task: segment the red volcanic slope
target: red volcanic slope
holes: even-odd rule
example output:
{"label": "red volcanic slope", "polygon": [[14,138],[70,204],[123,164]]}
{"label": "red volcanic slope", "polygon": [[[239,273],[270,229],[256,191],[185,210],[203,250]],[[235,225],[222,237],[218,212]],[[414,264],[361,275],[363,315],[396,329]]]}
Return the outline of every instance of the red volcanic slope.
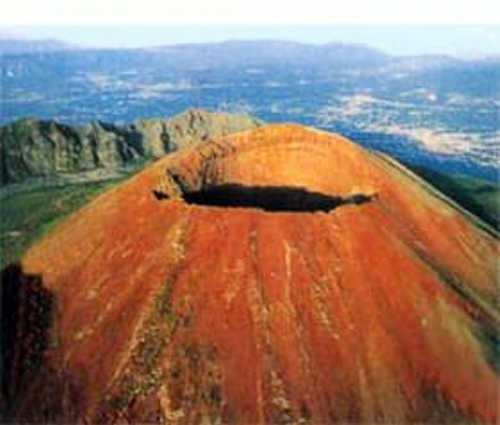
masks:
{"label": "red volcanic slope", "polygon": [[[22,263],[23,273],[40,276],[55,302],[50,348],[38,373],[21,386],[16,413],[18,417],[97,422],[219,423],[328,423],[332,422],[395,423],[496,422],[498,377],[495,369],[494,342],[499,323],[495,266],[498,242],[493,234],[393,160],[366,151],[342,137],[294,125],[273,125],[213,141],[167,157],[117,188],[106,193],[68,219],[28,252]],[[328,212],[271,212],[256,208],[231,208],[187,204],[180,194],[225,186],[297,188],[344,199],[361,194],[365,202],[348,202]]]}

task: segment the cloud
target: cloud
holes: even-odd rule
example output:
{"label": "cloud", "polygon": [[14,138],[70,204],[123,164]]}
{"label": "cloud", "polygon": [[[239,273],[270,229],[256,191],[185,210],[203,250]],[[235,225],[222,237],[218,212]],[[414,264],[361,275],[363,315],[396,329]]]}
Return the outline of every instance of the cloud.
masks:
{"label": "cloud", "polygon": [[[195,88],[189,80],[183,79],[173,82],[159,82],[151,84],[146,83],[142,83],[121,79],[111,75],[96,73],[86,73],[85,77],[97,90],[104,91],[126,90],[132,93],[134,96],[148,98],[159,97],[168,92],[187,91]],[[80,80],[81,76],[78,76],[73,78]]]}
{"label": "cloud", "polygon": [[377,98],[365,92],[352,95],[335,97],[332,101],[334,104],[323,107],[317,114],[318,122],[322,125],[327,125],[335,121],[348,120],[356,119],[357,124],[364,127],[369,119],[376,110],[379,114],[379,122],[383,118],[384,121],[389,121],[395,119],[395,117],[402,109],[409,110],[416,106],[407,102]]}
{"label": "cloud", "polygon": [[443,129],[436,128],[416,127],[412,128],[395,125],[379,126],[373,125],[371,129],[391,134],[401,135],[415,140],[422,144],[428,151],[439,153],[460,155],[468,153],[471,151],[474,144],[479,142],[477,135],[467,134],[456,132],[450,132]]}

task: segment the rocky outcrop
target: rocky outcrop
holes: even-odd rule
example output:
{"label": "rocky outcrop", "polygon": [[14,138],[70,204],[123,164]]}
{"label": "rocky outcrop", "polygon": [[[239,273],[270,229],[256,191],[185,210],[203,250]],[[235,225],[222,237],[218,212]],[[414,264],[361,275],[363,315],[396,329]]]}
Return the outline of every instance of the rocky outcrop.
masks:
{"label": "rocky outcrop", "polygon": [[[167,156],[118,187],[104,194],[60,225],[30,250],[19,267],[7,270],[9,287],[24,288],[24,305],[40,305],[30,316],[30,307],[20,308],[18,333],[13,331],[6,386],[14,419],[65,423],[497,423],[496,340],[500,321],[497,307],[496,263],[499,241],[487,229],[478,228],[468,215],[390,158],[368,152],[339,136],[293,125],[276,125],[217,139]],[[39,301],[28,304],[30,290]],[[31,368],[22,367],[25,358]]]}
{"label": "rocky outcrop", "polygon": [[93,123],[83,127],[73,127],[52,121],[43,121],[32,119],[23,119],[1,129],[0,137],[1,149],[1,183],[4,184],[22,181],[31,177],[42,177],[93,170],[99,168],[113,168],[122,166],[128,162],[143,156],[144,152],[140,136],[132,137],[130,133],[118,127],[101,123]]}
{"label": "rocky outcrop", "polygon": [[131,127],[140,134],[144,140],[148,141],[147,151],[153,158],[159,158],[170,152],[184,148],[200,142],[258,127],[262,125],[260,121],[245,115],[238,115],[222,113],[211,113],[201,110],[189,110],[184,113],[167,120],[153,119],[139,120]]}
{"label": "rocky outcrop", "polygon": [[149,160],[156,159],[176,149],[204,140],[255,127],[259,125],[258,121],[246,116],[212,113],[201,110],[190,110],[170,119],[161,119],[141,120],[131,125],[121,126],[98,122],[83,126],[71,126],[52,121],[44,121],[33,119],[23,119],[0,128],[0,184],[19,182],[29,178],[54,176],[96,170],[111,170],[133,164],[139,160]]}

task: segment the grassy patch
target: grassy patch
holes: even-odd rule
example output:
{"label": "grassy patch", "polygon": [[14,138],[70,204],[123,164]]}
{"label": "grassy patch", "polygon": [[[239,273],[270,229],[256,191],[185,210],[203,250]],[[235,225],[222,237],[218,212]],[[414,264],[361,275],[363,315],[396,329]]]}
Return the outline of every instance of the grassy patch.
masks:
{"label": "grassy patch", "polygon": [[123,180],[123,178],[114,180],[74,184],[55,187],[39,188],[14,194],[0,200],[0,268],[4,268],[7,264],[17,261],[31,244],[46,233],[61,220],[87,203],[99,194]]}
{"label": "grassy patch", "polygon": [[461,175],[449,174],[442,173],[420,167],[409,167],[413,171],[443,193],[456,202],[462,207],[483,220],[499,231],[500,225],[500,185],[488,181]]}

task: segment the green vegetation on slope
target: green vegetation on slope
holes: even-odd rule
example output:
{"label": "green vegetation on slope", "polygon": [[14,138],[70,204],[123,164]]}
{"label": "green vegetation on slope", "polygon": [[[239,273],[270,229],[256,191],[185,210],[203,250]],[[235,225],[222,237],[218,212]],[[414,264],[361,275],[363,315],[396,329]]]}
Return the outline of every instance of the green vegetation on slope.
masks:
{"label": "green vegetation on slope", "polygon": [[444,194],[455,201],[462,207],[483,220],[494,228],[500,231],[500,185],[483,180],[456,174],[446,174],[420,167],[409,166],[410,169],[435,187]]}
{"label": "green vegetation on slope", "polygon": [[52,227],[69,214],[83,206],[102,192],[123,180],[122,179],[74,184],[55,187],[39,188],[13,194],[0,200],[0,269],[10,263],[18,261],[20,257],[33,242],[48,232]]}

